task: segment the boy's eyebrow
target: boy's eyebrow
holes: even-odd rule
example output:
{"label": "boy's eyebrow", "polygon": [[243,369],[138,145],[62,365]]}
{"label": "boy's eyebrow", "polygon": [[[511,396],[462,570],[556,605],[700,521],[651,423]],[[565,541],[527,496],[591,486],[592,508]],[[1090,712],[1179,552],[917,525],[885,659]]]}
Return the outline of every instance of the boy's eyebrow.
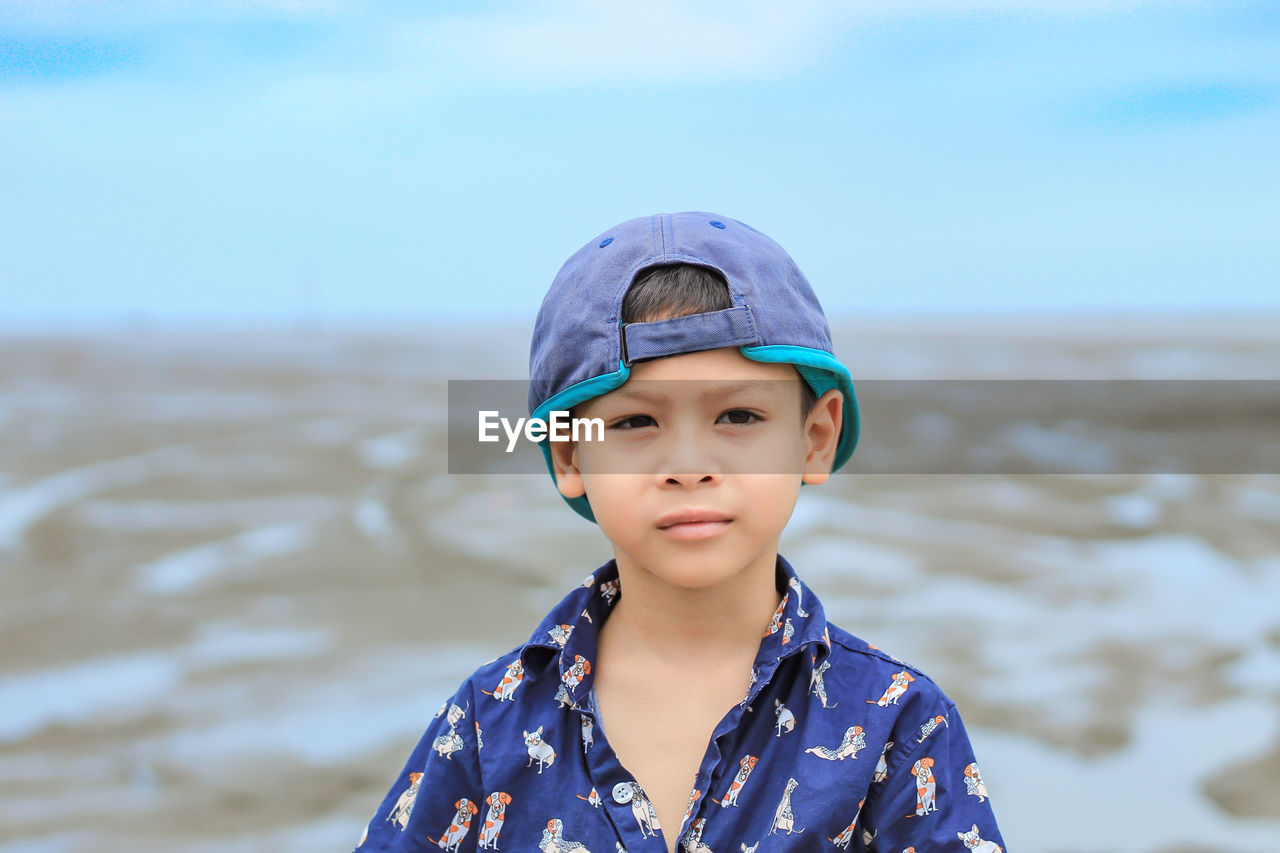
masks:
{"label": "boy's eyebrow", "polygon": [[[739,392],[759,390],[778,380],[750,380],[726,384],[717,384],[716,387],[702,392],[698,397],[703,400],[730,396]],[[652,402],[666,401],[665,395],[646,392],[625,386],[612,391],[609,396],[617,398],[622,397]]]}

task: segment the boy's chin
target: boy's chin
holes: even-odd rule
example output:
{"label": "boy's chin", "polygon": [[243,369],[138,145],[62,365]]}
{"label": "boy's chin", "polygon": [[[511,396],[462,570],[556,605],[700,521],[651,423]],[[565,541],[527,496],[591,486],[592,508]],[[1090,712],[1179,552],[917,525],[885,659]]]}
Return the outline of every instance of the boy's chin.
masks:
{"label": "boy's chin", "polygon": [[698,554],[691,553],[669,558],[655,558],[641,564],[647,572],[671,586],[692,590],[709,588],[733,579],[746,567],[742,560],[727,559],[722,555]]}

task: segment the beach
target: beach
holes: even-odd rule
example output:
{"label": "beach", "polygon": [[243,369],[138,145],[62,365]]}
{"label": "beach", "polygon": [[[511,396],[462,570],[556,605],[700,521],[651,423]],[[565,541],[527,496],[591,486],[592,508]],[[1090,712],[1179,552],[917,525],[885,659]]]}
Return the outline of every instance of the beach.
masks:
{"label": "beach", "polygon": [[[447,380],[524,378],[529,326],[495,330],[444,322],[421,327],[139,328],[0,336],[0,852],[350,850],[442,700],[481,664],[525,641],[546,611],[612,553],[599,530],[564,506],[547,475],[448,473]],[[1280,467],[1218,472],[1191,422],[1212,407],[1154,397],[1140,433],[1084,435],[1105,413],[1081,411],[1062,429],[941,416],[888,419],[867,397],[863,440],[847,471],[803,492],[779,548],[823,603],[830,621],[928,673],[958,705],[1011,851],[1280,851]],[[1280,316],[1028,317],[832,320],[837,353],[859,381],[977,380],[1279,380]],[[983,442],[1032,466],[1103,453],[1090,473],[986,473],[973,449]],[[894,473],[891,434],[900,432],[957,473]],[[1252,433],[1280,438],[1280,407],[1249,404]],[[1164,468],[1144,471],[1127,453],[1159,445]]]}

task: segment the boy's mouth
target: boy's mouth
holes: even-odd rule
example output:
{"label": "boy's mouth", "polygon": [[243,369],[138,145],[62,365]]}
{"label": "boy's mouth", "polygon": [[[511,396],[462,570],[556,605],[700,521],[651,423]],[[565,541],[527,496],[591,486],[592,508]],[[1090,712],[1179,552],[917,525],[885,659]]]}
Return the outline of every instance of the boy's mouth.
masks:
{"label": "boy's mouth", "polygon": [[716,535],[725,529],[732,522],[732,518],[723,512],[707,509],[682,509],[665,514],[659,518],[657,525],[660,530],[674,538],[682,540],[691,540],[707,538]]}

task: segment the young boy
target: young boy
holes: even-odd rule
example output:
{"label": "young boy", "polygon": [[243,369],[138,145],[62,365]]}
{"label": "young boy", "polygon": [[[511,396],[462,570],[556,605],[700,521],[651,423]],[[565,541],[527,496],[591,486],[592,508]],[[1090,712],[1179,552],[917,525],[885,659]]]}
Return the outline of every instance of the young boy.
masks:
{"label": "young boy", "polygon": [[531,353],[530,407],[534,418],[562,410],[604,422],[602,439],[540,442],[561,497],[609,537],[615,556],[564,597],[524,644],[481,666],[442,706],[365,831],[358,851],[668,851],[873,851],[1003,850],[985,786],[956,707],[926,675],[825,620],[822,605],[776,548],[803,484],[818,485],[849,458],[857,441],[858,414],[849,372],[833,355],[828,324],[807,281],[780,246],[741,222],[707,213],[691,212],[629,220],[594,239],[565,262],[539,310]]}

